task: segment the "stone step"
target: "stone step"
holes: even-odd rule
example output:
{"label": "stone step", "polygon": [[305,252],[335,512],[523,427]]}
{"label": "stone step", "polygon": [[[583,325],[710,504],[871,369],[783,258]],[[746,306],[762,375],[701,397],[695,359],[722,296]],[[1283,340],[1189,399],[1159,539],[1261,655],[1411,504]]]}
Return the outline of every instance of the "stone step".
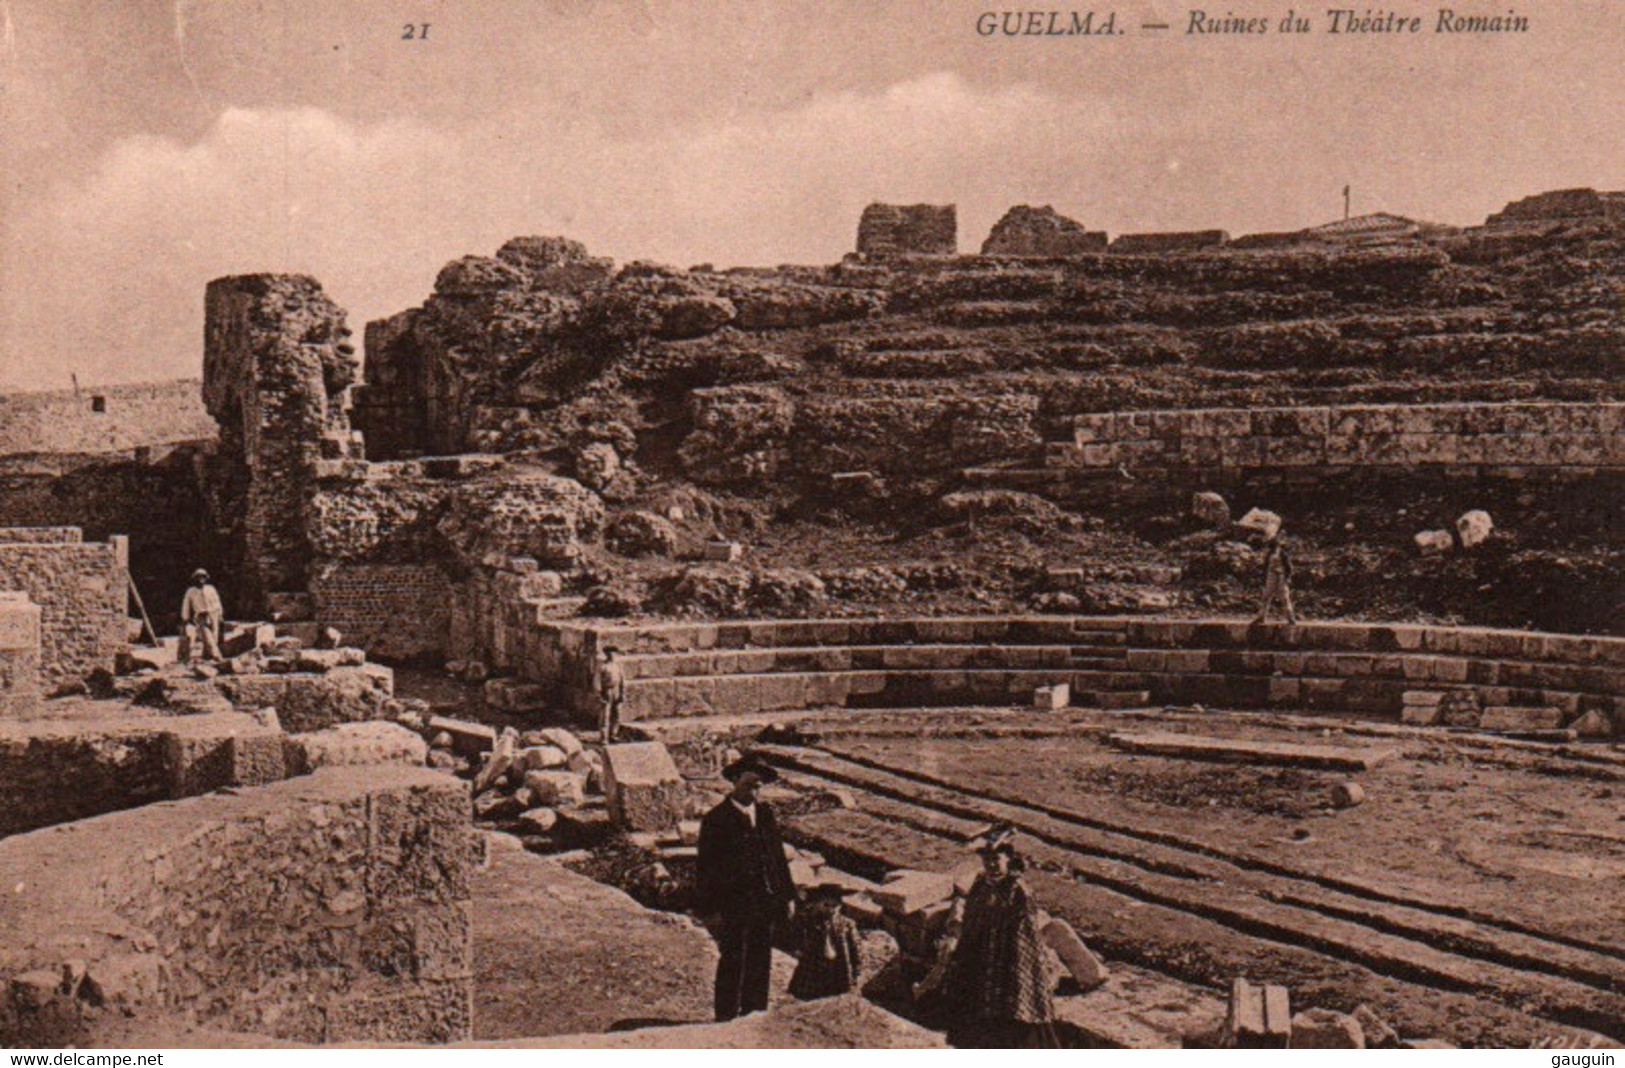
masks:
{"label": "stone step", "polygon": [[1154,703],[1149,691],[1110,691],[1095,690],[1091,691],[1073,691],[1073,704],[1078,707],[1116,710],[1151,707]]}
{"label": "stone step", "polygon": [[1078,669],[1111,671],[1116,670],[1124,670],[1127,666],[1126,659],[1121,656],[1082,656],[1074,655],[1071,659],[1071,666]]}

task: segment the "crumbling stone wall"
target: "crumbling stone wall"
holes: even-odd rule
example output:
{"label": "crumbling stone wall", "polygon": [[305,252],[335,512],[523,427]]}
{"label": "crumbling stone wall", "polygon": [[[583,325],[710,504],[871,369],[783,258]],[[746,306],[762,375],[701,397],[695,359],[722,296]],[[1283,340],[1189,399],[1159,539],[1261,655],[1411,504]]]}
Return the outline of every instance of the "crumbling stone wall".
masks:
{"label": "crumbling stone wall", "polygon": [[131,451],[137,448],[214,438],[215,424],[203,407],[199,381],[192,379],[170,382],[88,387],[84,389],[0,395],[0,456],[16,454],[96,454]]}
{"label": "crumbling stone wall", "polygon": [[1075,442],[1054,446],[1047,457],[1052,466],[1088,468],[1143,467],[1257,468],[1264,467],[1407,467],[1423,465],[1596,468],[1625,466],[1625,403],[1530,403],[1502,404],[1387,405],[1248,409],[1194,409],[1087,414],[1074,419]]}
{"label": "crumbling stone wall", "polygon": [[0,590],[0,720],[29,714],[36,707],[40,693],[40,610],[22,591]]}
{"label": "crumbling stone wall", "polygon": [[917,204],[908,206],[874,203],[865,207],[859,222],[856,250],[859,254],[875,256],[894,255],[953,255],[957,253],[957,205],[939,205]]}
{"label": "crumbling stone wall", "polygon": [[1227,232],[1220,230],[1204,230],[1202,231],[1124,234],[1110,242],[1109,251],[1116,253],[1160,253],[1189,251],[1219,247],[1228,243],[1231,238]]}
{"label": "crumbling stone wall", "polygon": [[304,527],[305,508],[319,459],[344,455],[353,445],[345,409],[345,394],[358,369],[342,309],[329,300],[316,281],[305,276],[260,274],[220,278],[208,284],[205,302],[204,398],[208,411],[220,425],[219,465],[212,484],[214,513],[229,529],[238,553],[246,609],[258,610],[269,593],[304,590],[310,550]]}
{"label": "crumbling stone wall", "polygon": [[983,256],[1008,256],[1039,257],[1068,256],[1105,251],[1109,243],[1105,231],[1088,231],[1080,223],[1058,213],[1050,206],[1035,208],[1025,205],[1018,205],[1009,209],[995,225],[980,249]]}
{"label": "crumbling stone wall", "polygon": [[470,879],[476,856],[466,783],[421,768],[371,766],[328,769],[274,785],[116,813],[56,830],[17,835],[0,842],[0,874],[6,887],[27,887],[0,900],[0,1045],[60,1047],[90,1045],[113,1017],[124,1014],[300,1042],[444,1043],[470,1037],[472,1006]]}
{"label": "crumbling stone wall", "polygon": [[0,589],[21,590],[40,608],[39,675],[46,693],[58,691],[99,669],[112,672],[116,655],[126,647],[128,567],[128,542],[118,535],[104,543],[84,543],[78,528],[54,529],[49,536],[63,540],[44,542],[37,540],[41,535],[27,528],[0,529]]}
{"label": "crumbling stone wall", "polygon": [[1589,187],[1540,193],[1511,202],[1500,211],[1487,217],[1487,225],[1495,225],[1583,218],[1625,219],[1625,192],[1601,193]]}

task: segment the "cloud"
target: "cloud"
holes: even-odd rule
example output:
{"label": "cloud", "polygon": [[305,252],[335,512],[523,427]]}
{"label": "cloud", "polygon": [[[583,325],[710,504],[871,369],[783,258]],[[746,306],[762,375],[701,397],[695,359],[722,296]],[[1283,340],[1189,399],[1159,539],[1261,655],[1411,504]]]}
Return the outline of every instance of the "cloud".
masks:
{"label": "cloud", "polygon": [[[207,280],[225,274],[263,271],[312,273],[351,312],[352,327],[421,302],[443,262],[466,253],[490,253],[510,235],[560,233],[583,240],[598,255],[720,265],[833,261],[852,246],[858,215],[869,201],[958,203],[962,249],[972,250],[1011,203],[1050,203],[1089,226],[1117,231],[1247,223],[1304,224],[1305,189],[1326,182],[1251,134],[1242,147],[1256,158],[1238,159],[1236,139],[1198,114],[1152,112],[1118,98],[1061,94],[1019,82],[983,88],[954,73],[936,72],[868,92],[826,91],[787,109],[717,106],[708,120],[637,136],[622,136],[551,101],[517,99],[475,124],[443,129],[405,118],[361,126],[317,108],[226,109],[195,143],[142,135],[115,142],[86,180],[54,188],[39,209],[20,213],[20,235],[0,250],[8,274],[28,281],[0,292],[0,388],[65,386],[70,370],[87,383],[196,375],[201,367],[202,295]],[[1259,166],[1273,176],[1260,200]]]}
{"label": "cloud", "polygon": [[870,199],[947,201],[1009,180],[995,169],[1003,161],[1021,158],[1023,174],[1075,166],[1078,145],[1110,134],[1117,119],[1102,105],[1054,100],[1027,86],[977,90],[953,74],[933,74],[867,94],[840,92],[815,96],[796,108],[737,113],[726,120],[625,140],[554,108],[521,102],[474,127],[449,132],[404,119],[359,127],[321,109],[226,109],[196,143],[143,135],[116,141],[84,182],[55,188],[41,210],[27,213],[8,265],[31,282],[1,297],[0,385],[46,387],[65,384],[69,370],[86,382],[172,377],[199,373],[202,287],[214,276],[253,271],[299,271],[316,275],[359,323],[422,301],[440,264],[459,254],[490,251],[514,233],[568,233],[605,255],[726,263],[833,260],[850,247],[859,210]]}

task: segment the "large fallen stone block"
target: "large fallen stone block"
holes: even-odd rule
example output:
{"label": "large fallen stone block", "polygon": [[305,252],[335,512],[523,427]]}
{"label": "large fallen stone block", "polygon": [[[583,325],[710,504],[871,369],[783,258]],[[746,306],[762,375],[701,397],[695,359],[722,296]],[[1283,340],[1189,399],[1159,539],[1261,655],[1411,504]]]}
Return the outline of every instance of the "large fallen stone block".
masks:
{"label": "large fallen stone block", "polygon": [[459,754],[473,756],[489,751],[495,746],[497,731],[489,725],[439,716],[429,719],[428,731],[432,736],[444,733],[450,737],[452,749]]}
{"label": "large fallen stone block", "polygon": [[1235,526],[1246,532],[1255,532],[1267,538],[1273,538],[1279,533],[1283,522],[1279,515],[1271,511],[1255,507],[1247,512],[1241,519],[1236,522]]}
{"label": "large fallen stone block", "polygon": [[1070,684],[1063,682],[1037,687],[1034,692],[1033,704],[1036,709],[1044,711],[1053,711],[1066,709],[1071,703],[1071,691]]}
{"label": "large fallen stone block", "polygon": [[1290,1048],[1299,1049],[1365,1049],[1366,1045],[1363,1026],[1355,1016],[1328,1009],[1313,1008],[1297,1013],[1291,1020]]}
{"label": "large fallen stone block", "polygon": [[585,800],[586,777],[567,770],[529,771],[524,777],[524,786],[531,790],[536,805],[543,807],[561,808],[581,805]]}
{"label": "large fallen stone block", "polygon": [[1465,513],[1456,520],[1455,527],[1463,548],[1471,548],[1481,544],[1488,539],[1493,529],[1493,523],[1489,514],[1482,510],[1475,509]]}
{"label": "large fallen stone block", "polygon": [[1089,991],[1106,981],[1110,973],[1104,964],[1089,948],[1065,919],[1051,918],[1041,929],[1040,934],[1044,942],[1056,955],[1082,991]]}
{"label": "large fallen stone block", "polygon": [[1449,532],[1444,530],[1430,530],[1418,532],[1413,538],[1419,552],[1424,556],[1435,556],[1449,553],[1454,548],[1454,540]]}
{"label": "large fallen stone block", "polygon": [[930,906],[949,899],[954,891],[954,877],[948,873],[907,870],[900,870],[889,875],[884,883],[872,891],[872,898],[889,913],[902,917],[916,914]]}
{"label": "large fallen stone block", "polygon": [[1606,713],[1597,709],[1591,709],[1567,726],[1576,732],[1577,737],[1585,739],[1599,739],[1612,737],[1614,733],[1612,722]]}
{"label": "large fallen stone block", "polygon": [[1191,499],[1190,510],[1193,517],[1208,526],[1219,528],[1228,528],[1232,520],[1231,508],[1227,501],[1218,493],[1209,491],[1196,492]]}
{"label": "large fallen stone block", "polygon": [[282,731],[262,725],[250,715],[222,712],[172,718],[164,734],[164,762],[168,796],[175,799],[199,795],[228,786],[262,785],[287,778],[287,758]]}
{"label": "large fallen stone block", "polygon": [[292,753],[290,772],[308,773],[322,767],[382,764],[424,765],[429,747],[421,737],[400,725],[384,721],[341,724],[329,729],[290,736],[288,740]]}
{"label": "large fallen stone block", "polygon": [[664,745],[655,741],[609,745],[603,748],[603,786],[611,816],[620,828],[632,831],[656,831],[676,828],[684,817],[689,791],[669,752]]}

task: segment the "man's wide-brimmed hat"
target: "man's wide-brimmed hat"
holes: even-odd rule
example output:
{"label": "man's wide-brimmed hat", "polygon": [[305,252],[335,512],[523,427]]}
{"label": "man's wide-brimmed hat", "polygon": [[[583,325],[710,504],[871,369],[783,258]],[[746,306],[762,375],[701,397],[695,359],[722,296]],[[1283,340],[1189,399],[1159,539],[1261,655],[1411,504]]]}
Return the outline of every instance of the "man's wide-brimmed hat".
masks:
{"label": "man's wide-brimmed hat", "polygon": [[199,568],[192,573],[191,577],[193,580],[209,578],[209,574],[205,569]]}
{"label": "man's wide-brimmed hat", "polygon": [[762,783],[776,782],[779,778],[778,770],[753,755],[748,754],[725,765],[721,771],[722,776],[730,782],[736,781],[746,773],[754,773]]}

